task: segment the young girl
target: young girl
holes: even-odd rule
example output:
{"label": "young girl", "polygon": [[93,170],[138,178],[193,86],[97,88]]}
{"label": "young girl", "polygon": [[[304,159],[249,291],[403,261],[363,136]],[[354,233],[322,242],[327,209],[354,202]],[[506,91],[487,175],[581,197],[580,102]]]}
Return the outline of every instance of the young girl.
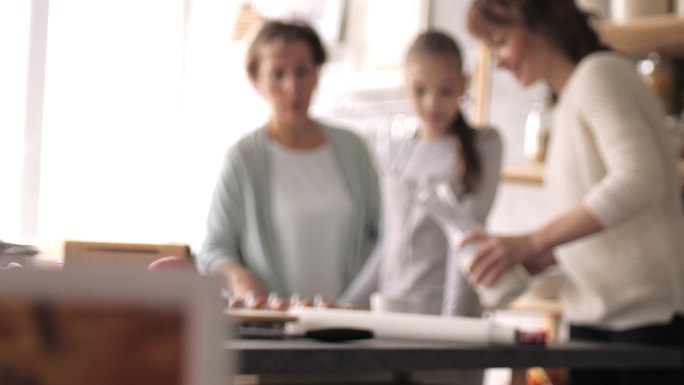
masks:
{"label": "young girl", "polygon": [[[477,296],[464,277],[450,260],[459,256],[448,243],[442,231],[417,199],[418,192],[434,181],[446,181],[472,217],[484,224],[493,202],[498,184],[502,149],[501,137],[492,129],[473,129],[462,116],[460,106],[466,83],[460,50],[452,38],[442,32],[430,31],[418,36],[408,50],[405,66],[405,91],[421,123],[416,136],[391,145],[386,159],[381,159],[383,212],[384,228],[382,233],[383,241],[357,278],[338,302],[365,304],[372,292],[385,305],[397,310],[429,314],[468,316],[481,316],[481,308]],[[482,384],[483,370],[458,370],[415,374],[423,381],[434,383]]]}
{"label": "young girl", "polygon": [[[475,234],[469,238],[483,242],[469,273],[474,280],[486,285],[495,282],[501,273],[521,262],[532,274],[557,263],[568,279],[561,292],[565,318],[570,322],[570,338],[623,343],[642,343],[684,346],[684,222],[681,212],[681,193],[672,141],[664,129],[664,109],[653,93],[639,77],[631,60],[605,47],[589,24],[588,16],[578,9],[573,0],[473,0],[468,20],[470,30],[490,47],[498,67],[508,69],[523,86],[544,80],[558,96],[553,123],[554,132],[546,165],[545,184],[552,221],[530,233],[514,236]],[[572,384],[684,384],[684,370],[571,371]]]}
{"label": "young girl", "polygon": [[446,269],[448,259],[457,257],[449,246],[442,231],[416,198],[419,191],[428,184],[438,180],[448,182],[472,217],[484,224],[493,202],[498,184],[502,149],[501,138],[494,129],[473,129],[461,115],[460,106],[467,80],[462,72],[462,58],[458,46],[450,36],[436,31],[429,31],[418,36],[408,50],[405,65],[405,91],[420,121],[420,126],[415,137],[392,144],[385,159],[381,159],[384,220],[383,239],[382,244],[352,286],[339,302],[367,303],[369,294],[377,290],[384,303],[399,303],[407,311],[430,314],[480,316],[481,310],[476,295],[460,272]]}

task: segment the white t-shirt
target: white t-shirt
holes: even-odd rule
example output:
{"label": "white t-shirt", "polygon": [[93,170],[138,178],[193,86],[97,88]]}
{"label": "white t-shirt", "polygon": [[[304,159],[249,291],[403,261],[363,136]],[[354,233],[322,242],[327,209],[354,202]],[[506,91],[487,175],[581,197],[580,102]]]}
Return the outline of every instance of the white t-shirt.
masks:
{"label": "white t-shirt", "polygon": [[352,202],[330,147],[325,144],[314,149],[300,150],[286,147],[274,141],[269,141],[269,147],[272,187],[272,206],[275,240],[284,270],[285,279],[290,292],[299,294],[304,298],[312,299],[317,294],[322,294],[326,300],[335,300],[343,289],[339,271],[344,268],[343,256],[340,251],[346,249],[341,243],[348,239]]}
{"label": "white t-shirt", "polygon": [[[438,138],[422,140],[413,139],[395,143],[391,146],[385,164],[385,174],[383,179],[384,235],[383,259],[380,283],[380,291],[386,298],[400,298],[411,303],[416,313],[441,314],[444,300],[443,296],[449,250],[441,230],[416,198],[417,194],[430,181],[440,180],[445,181],[459,194],[461,190],[461,179],[457,160],[458,152],[457,140],[452,135]],[[477,315],[477,296],[468,288],[461,285],[458,295],[466,295],[465,291],[470,292],[471,301],[460,308],[459,315]]]}
{"label": "white t-shirt", "polygon": [[404,179],[415,179],[446,178],[454,176],[454,169],[457,164],[457,140],[450,136],[446,136],[428,140],[411,140],[393,143],[387,160],[385,166],[387,172],[399,174]]}
{"label": "white t-shirt", "polygon": [[475,188],[470,192],[464,192],[461,175],[460,142],[452,135],[426,140],[414,138],[384,143],[378,161],[383,171],[383,238],[381,250],[376,253],[340,299],[344,303],[367,304],[369,295],[376,290],[388,298],[400,298],[420,305],[413,308],[418,312],[433,314],[478,316],[480,311],[477,297],[466,280],[458,270],[448,268],[450,251],[442,231],[422,206],[416,198],[416,192],[428,183],[439,180],[448,182],[466,211],[476,220],[484,225],[495,197],[499,180],[502,151],[501,137],[495,129],[476,130],[474,142],[481,160],[482,172]]}

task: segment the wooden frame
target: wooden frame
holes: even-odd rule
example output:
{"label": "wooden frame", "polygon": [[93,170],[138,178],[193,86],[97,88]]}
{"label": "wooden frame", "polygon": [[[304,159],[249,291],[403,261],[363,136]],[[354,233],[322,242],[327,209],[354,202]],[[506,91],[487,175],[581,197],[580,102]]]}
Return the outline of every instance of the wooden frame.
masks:
{"label": "wooden frame", "polygon": [[148,244],[93,242],[89,241],[71,241],[65,241],[64,248],[64,260],[65,266],[88,263],[127,264],[147,268],[148,265],[154,261],[164,257],[173,256],[190,259],[192,258],[189,245],[179,244]]}
{"label": "wooden frame", "polygon": [[[361,72],[390,71],[398,71],[402,66],[405,48],[415,36],[429,26],[430,0],[410,0],[399,2],[392,0],[358,0],[350,3],[348,22],[347,29],[348,33],[346,37],[346,59],[354,70]],[[390,15],[386,9],[393,9]]]}

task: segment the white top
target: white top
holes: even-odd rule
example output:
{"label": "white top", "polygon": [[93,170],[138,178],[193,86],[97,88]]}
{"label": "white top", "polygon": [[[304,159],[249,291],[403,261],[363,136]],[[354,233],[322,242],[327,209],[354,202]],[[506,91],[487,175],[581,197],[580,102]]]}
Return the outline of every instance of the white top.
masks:
{"label": "white top", "polygon": [[343,289],[341,279],[338,273],[344,266],[343,256],[340,251],[345,249],[342,244],[349,237],[352,203],[343,182],[342,176],[335,162],[331,148],[327,144],[310,150],[292,149],[281,145],[274,141],[270,141],[269,146],[271,165],[273,218],[275,238],[283,265],[285,280],[290,292],[299,294],[304,298],[312,299],[317,294],[321,294],[329,301],[335,300]]}
{"label": "white top", "polygon": [[684,312],[684,224],[673,142],[664,129],[664,113],[658,100],[637,74],[632,61],[615,53],[595,53],[581,61],[567,83],[555,111],[552,140],[545,176],[550,214],[559,215],[583,203],[606,230],[556,248],[557,260],[569,280],[561,293],[567,317],[572,323],[602,326],[616,330],[669,321],[676,312]]}
{"label": "white top", "polygon": [[420,140],[414,139],[403,141],[391,142],[389,152],[383,166],[385,174],[394,174],[404,179],[416,179],[429,178],[446,179],[453,176],[460,177],[460,173],[456,166],[457,162],[456,155],[458,147],[458,141],[451,136],[438,137],[440,138]]}
{"label": "white top", "polygon": [[495,130],[481,130],[476,137],[475,143],[481,158],[483,172],[481,182],[474,194],[463,194],[462,167],[460,159],[460,144],[454,136],[447,136],[431,139],[413,139],[392,144],[388,154],[382,179],[384,216],[385,223],[383,245],[383,259],[379,284],[380,292],[389,298],[402,298],[419,303],[423,313],[434,314],[478,316],[480,311],[478,298],[459,269],[459,253],[453,253],[442,231],[423,205],[418,202],[417,195],[427,184],[437,181],[445,181],[464,204],[467,212],[483,225],[492,205],[498,183],[501,154],[501,140]]}
{"label": "white top", "polygon": [[383,227],[381,244],[357,278],[341,298],[341,302],[365,304],[371,292],[378,290],[386,300],[399,299],[410,304],[412,311],[431,314],[476,316],[480,314],[478,298],[458,268],[458,255],[449,247],[442,231],[416,197],[421,188],[434,180],[446,181],[458,196],[466,211],[480,222],[484,223],[494,200],[498,184],[502,151],[501,139],[497,131],[492,129],[483,129],[476,132],[475,142],[482,161],[482,176],[474,192],[463,194],[459,148],[458,140],[451,136],[428,140],[412,139],[391,143],[381,160],[383,197]]}
{"label": "white top", "polygon": [[[410,303],[415,312],[430,314],[442,314],[444,286],[449,249],[444,234],[426,210],[416,199],[419,193],[428,183],[438,180],[445,180],[459,194],[462,188],[460,181],[461,175],[456,158],[458,147],[457,139],[449,136],[424,140],[413,139],[391,143],[383,169],[382,187],[384,224],[383,257],[379,283],[379,291],[386,299],[401,299]],[[460,283],[458,290],[462,296],[464,290],[468,292],[468,304],[460,304],[454,314],[476,316],[479,312],[477,297],[458,271]]]}

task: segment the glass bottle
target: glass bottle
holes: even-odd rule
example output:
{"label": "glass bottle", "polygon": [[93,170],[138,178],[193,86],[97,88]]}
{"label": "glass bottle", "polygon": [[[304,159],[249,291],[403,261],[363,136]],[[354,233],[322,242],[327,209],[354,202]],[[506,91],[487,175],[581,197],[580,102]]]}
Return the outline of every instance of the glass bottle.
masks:
{"label": "glass bottle", "polygon": [[551,94],[547,93],[544,98],[533,102],[526,119],[524,130],[524,141],[523,145],[524,154],[527,160],[540,163],[545,160],[550,133],[552,108],[553,103]]}
{"label": "glass bottle", "polygon": [[[448,184],[443,181],[430,184],[420,191],[417,197],[418,201],[424,206],[429,214],[441,228],[445,235],[450,246],[457,247],[466,233],[482,230],[482,226],[465,211],[458,201]],[[504,308],[528,289],[529,281],[529,273],[520,265],[516,265],[501,275],[494,285],[488,287],[483,285],[475,285],[474,287],[484,307],[491,309],[497,309]],[[464,275],[468,274],[475,253],[481,245],[476,242],[470,242],[459,250],[460,268]]]}
{"label": "glass bottle", "polygon": [[661,101],[667,113],[670,114],[674,113],[674,106],[673,100],[675,80],[673,67],[671,61],[667,56],[660,52],[650,52],[646,58],[637,62],[637,70]]}

